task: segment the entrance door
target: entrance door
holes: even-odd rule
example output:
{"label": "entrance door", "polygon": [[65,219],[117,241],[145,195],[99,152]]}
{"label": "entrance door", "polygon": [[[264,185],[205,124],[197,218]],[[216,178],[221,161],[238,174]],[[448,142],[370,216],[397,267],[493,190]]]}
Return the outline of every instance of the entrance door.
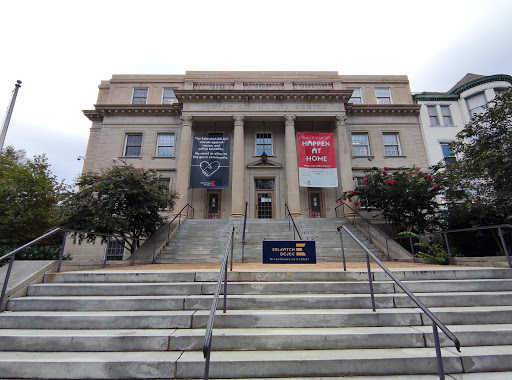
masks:
{"label": "entrance door", "polygon": [[207,193],[207,208],[206,213],[207,219],[220,219],[221,215],[221,196],[220,191],[214,191],[208,190]]}
{"label": "entrance door", "polygon": [[255,182],[255,186],[256,190],[255,193],[256,205],[255,203],[256,208],[255,212],[256,218],[273,218],[274,188],[274,179],[267,179],[259,180],[258,178]]}
{"label": "entrance door", "polygon": [[322,218],[324,217],[322,197],[322,193],[321,189],[310,188],[308,191],[308,195],[309,213],[310,218]]}

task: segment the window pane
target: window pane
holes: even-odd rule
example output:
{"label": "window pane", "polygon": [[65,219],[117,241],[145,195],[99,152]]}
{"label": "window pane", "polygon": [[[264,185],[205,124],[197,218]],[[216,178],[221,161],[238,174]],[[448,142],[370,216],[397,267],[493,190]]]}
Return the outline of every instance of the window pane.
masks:
{"label": "window pane", "polygon": [[126,136],[126,139],[125,156],[140,156],[142,139],[142,135],[140,134],[131,134]]}
{"label": "window pane", "polygon": [[439,125],[437,112],[436,106],[427,106],[428,113],[430,122],[430,125]]}
{"label": "window pane", "polygon": [[179,102],[174,92],[174,90],[177,88],[164,88],[163,91],[162,100],[162,104],[171,104]]}
{"label": "window pane", "polygon": [[262,155],[264,152],[268,155],[272,155],[272,140],[271,133],[257,133],[256,136],[256,155]]}
{"label": "window pane", "polygon": [[148,89],[140,89],[135,88],[133,91],[133,95],[132,104],[146,104],[147,100]]}
{"label": "window pane", "polygon": [[376,91],[377,103],[380,104],[391,104],[391,93],[389,88],[376,88],[375,91]]}
{"label": "window pane", "polygon": [[390,156],[397,156],[401,154],[400,151],[399,143],[398,134],[394,133],[386,133],[388,134],[383,134],[383,139],[385,150],[385,155]]}
{"label": "window pane", "polygon": [[365,156],[369,155],[368,136],[366,133],[353,133],[352,136],[353,155],[356,156]]}
{"label": "window pane", "polygon": [[174,134],[159,134],[157,140],[157,156],[164,157],[172,157],[173,155],[174,141]]}
{"label": "window pane", "polygon": [[441,106],[441,112],[443,119],[443,124],[446,125],[452,125],[452,121],[451,117],[450,108],[449,106]]}
{"label": "window pane", "polygon": [[397,145],[398,143],[398,136],[395,134],[384,134],[383,136],[383,140],[385,145],[390,145],[394,144]]}
{"label": "window pane", "polygon": [[484,113],[486,112],[486,105],[487,105],[485,97],[483,93],[482,93],[475,95],[467,99],[467,102],[471,117],[472,117],[477,114]]}
{"label": "window pane", "polygon": [[124,251],[124,246],[118,242],[116,241],[110,241],[107,246],[106,249],[107,250],[106,255],[106,259],[109,260],[116,260],[118,261],[123,259]]}

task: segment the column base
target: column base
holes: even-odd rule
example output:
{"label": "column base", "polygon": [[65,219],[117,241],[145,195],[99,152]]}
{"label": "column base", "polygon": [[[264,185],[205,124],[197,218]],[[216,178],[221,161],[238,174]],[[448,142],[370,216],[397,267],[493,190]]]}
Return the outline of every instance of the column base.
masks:
{"label": "column base", "polygon": [[231,215],[229,219],[238,219],[242,218],[242,219],[244,218],[244,214],[238,213],[235,213],[231,214]]}

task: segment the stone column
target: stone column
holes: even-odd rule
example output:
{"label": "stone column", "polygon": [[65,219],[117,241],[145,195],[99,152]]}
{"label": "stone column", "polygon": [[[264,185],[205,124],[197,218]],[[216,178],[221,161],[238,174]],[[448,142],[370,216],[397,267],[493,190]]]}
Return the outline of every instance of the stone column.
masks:
{"label": "stone column", "polygon": [[287,204],[293,217],[301,217],[300,206],[298,171],[297,149],[297,145],[294,125],[295,115],[285,115],[285,156],[288,199]]}
{"label": "stone column", "polygon": [[192,115],[185,115],[181,116],[182,124],[181,136],[180,140],[177,173],[176,189],[180,197],[173,211],[177,214],[188,202],[188,193],[190,176],[191,154],[192,132]]}
{"label": "stone column", "polygon": [[231,218],[243,218],[245,210],[244,195],[244,169],[245,165],[244,148],[244,115],[233,115],[234,123],[234,131],[232,149],[233,153],[232,176],[232,195]]}
{"label": "stone column", "polygon": [[338,162],[339,164],[338,169],[341,182],[341,191],[343,192],[354,188],[354,182],[352,176],[351,149],[351,141],[349,141],[348,134],[346,130],[346,114],[344,113],[336,116],[336,130],[338,150]]}

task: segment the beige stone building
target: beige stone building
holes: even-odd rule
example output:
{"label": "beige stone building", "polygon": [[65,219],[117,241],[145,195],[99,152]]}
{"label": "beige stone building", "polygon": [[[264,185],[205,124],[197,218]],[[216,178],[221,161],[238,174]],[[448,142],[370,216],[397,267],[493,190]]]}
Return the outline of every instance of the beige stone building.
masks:
{"label": "beige stone building", "polygon": [[[248,201],[248,218],[285,218],[285,202],[295,217],[334,217],[335,199],[345,190],[352,189],[365,170],[374,166],[394,168],[417,166],[425,169],[428,164],[418,116],[420,105],[414,104],[407,76],[351,76],[329,71],[311,72],[239,72],[189,71],[184,75],[116,75],[100,84],[98,98],[93,110],[83,111],[92,124],[83,170],[93,170],[125,163],[156,170],[164,181],[179,192],[182,197],[174,212],[188,203],[195,208],[195,218],[242,218]],[[299,132],[332,133],[336,153],[337,187],[299,187],[297,136]],[[230,136],[230,145],[228,186],[224,188],[190,188],[193,136]]]}

